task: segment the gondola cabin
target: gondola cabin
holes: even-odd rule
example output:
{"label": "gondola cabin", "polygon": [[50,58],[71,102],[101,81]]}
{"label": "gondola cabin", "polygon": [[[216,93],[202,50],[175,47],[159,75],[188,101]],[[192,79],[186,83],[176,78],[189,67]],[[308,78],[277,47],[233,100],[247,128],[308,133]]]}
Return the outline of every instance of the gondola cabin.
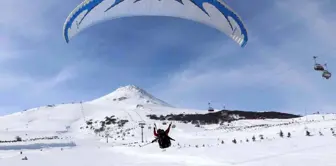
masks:
{"label": "gondola cabin", "polygon": [[212,112],[210,113],[214,112],[214,109],[211,107],[209,107],[208,110],[208,112]]}
{"label": "gondola cabin", "polygon": [[314,69],[314,70],[319,71],[324,71],[324,67],[320,64],[315,64]]}
{"label": "gondola cabin", "polygon": [[214,109],[211,107],[211,103],[209,101],[208,106],[208,112],[214,112]]}
{"label": "gondola cabin", "polygon": [[323,66],[324,65],[322,65],[318,63],[317,64],[316,58],[317,60],[317,56],[313,56],[314,61],[315,65],[314,66],[314,70],[319,71],[324,71],[325,70]]}
{"label": "gondola cabin", "polygon": [[330,72],[325,70],[322,74],[322,77],[326,78],[324,79],[329,79],[331,77],[331,73]]}

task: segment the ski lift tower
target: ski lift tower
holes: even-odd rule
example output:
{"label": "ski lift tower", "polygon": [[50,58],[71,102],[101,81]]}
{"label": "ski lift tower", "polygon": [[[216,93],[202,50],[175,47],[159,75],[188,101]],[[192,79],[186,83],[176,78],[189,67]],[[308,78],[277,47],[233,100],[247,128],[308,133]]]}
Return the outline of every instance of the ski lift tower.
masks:
{"label": "ski lift tower", "polygon": [[146,124],[144,121],[140,121],[139,124],[139,125],[141,128],[141,138],[142,144],[144,142],[143,137],[143,129]]}
{"label": "ski lift tower", "polygon": [[108,141],[109,136],[109,132],[107,131],[105,131],[106,143],[110,143]]}

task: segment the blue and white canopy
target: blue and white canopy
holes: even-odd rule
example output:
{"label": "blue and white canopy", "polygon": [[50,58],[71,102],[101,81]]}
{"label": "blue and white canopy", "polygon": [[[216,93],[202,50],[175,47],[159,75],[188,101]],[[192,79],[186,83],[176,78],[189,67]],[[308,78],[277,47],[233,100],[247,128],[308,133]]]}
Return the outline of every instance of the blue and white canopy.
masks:
{"label": "blue and white canopy", "polygon": [[69,42],[71,38],[86,28],[102,21],[123,17],[142,16],[163,16],[176,17],[191,20],[205,24],[217,29],[220,31],[225,33],[242,47],[243,47],[247,44],[248,38],[247,30],[239,16],[226,4],[221,0],[85,0],[70,13],[65,23],[63,32],[66,42]]}

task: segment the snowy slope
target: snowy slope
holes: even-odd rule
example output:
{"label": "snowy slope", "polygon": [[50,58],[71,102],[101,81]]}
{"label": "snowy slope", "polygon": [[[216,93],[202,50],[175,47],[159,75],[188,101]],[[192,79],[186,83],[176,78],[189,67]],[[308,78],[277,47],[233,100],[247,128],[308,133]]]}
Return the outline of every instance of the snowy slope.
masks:
{"label": "snowy slope", "polygon": [[[332,134],[330,128],[336,128],[336,115],[332,114],[320,115],[314,115],[293,119],[288,119],[243,120],[235,121],[230,124],[218,125],[207,125],[199,127],[189,124],[173,122],[177,126],[170,131],[170,136],[178,141],[173,142],[172,147],[165,152],[161,151],[156,144],[150,144],[144,147],[138,147],[141,142],[141,129],[138,122],[145,122],[144,133],[144,143],[149,142],[153,139],[152,128],[155,122],[160,128],[166,128],[168,124],[162,123],[165,121],[152,121],[146,115],[153,114],[162,115],[186,113],[207,112],[203,110],[193,110],[176,108],[156,98],[140,88],[133,86],[126,86],[98,99],[88,102],[69,104],[61,104],[53,106],[45,106],[5,116],[0,117],[0,141],[7,140],[12,140],[19,135],[25,142],[0,142],[0,165],[10,165],[59,166],[104,164],[117,165],[147,166],[156,165],[221,165],[244,165],[249,166],[272,165],[302,165],[307,166],[326,165],[336,165],[335,151],[336,145],[336,138]],[[107,123],[106,119],[113,119],[117,122],[123,120],[129,121],[121,127],[118,123],[106,124],[103,132],[94,132],[100,128],[102,123]],[[280,138],[278,133],[281,129],[286,136],[289,131],[292,138]],[[315,136],[308,137],[304,135],[307,129]],[[21,161],[23,156],[28,156],[28,161]],[[253,136],[257,138],[256,142],[250,141]],[[264,135],[265,140],[260,140],[259,135]],[[237,144],[232,143],[233,138],[237,140]],[[325,136],[320,136],[318,132],[322,132]],[[88,125],[88,120],[93,123]],[[108,144],[106,137],[108,133]]]}

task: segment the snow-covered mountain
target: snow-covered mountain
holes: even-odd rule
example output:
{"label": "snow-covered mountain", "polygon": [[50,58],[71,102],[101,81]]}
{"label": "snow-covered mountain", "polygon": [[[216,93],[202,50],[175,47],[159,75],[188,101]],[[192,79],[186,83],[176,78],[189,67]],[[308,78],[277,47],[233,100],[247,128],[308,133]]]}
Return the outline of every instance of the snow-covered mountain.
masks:
{"label": "snow-covered mountain", "polygon": [[[127,120],[126,128],[130,128],[136,126],[141,122],[146,122],[153,124],[152,120],[147,117],[147,115],[152,114],[165,115],[173,113],[192,113],[199,112],[199,110],[194,110],[175,108],[169,104],[155,97],[144,90],[133,85],[128,85],[130,86],[121,87],[109,94],[94,100],[80,103],[60,104],[54,104],[26,110],[22,112],[18,112],[7,116],[0,117],[0,126],[4,131],[45,132],[49,132],[53,133],[62,131],[63,132],[83,132],[81,128],[85,127],[87,121],[92,120],[93,122],[98,121],[103,121],[104,118],[113,116],[121,120]],[[9,135],[8,139],[13,138],[13,135]],[[93,130],[88,130],[86,131],[90,132]]]}
{"label": "snow-covered mountain", "polygon": [[[220,123],[202,124],[197,120],[191,121],[180,121],[179,117],[187,115],[194,119],[193,114],[207,114],[206,117],[220,116],[216,112],[210,115],[204,110],[198,110],[175,108],[138,87],[130,85],[118,89],[113,92],[95,100],[81,103],[62,104],[48,105],[0,117],[0,165],[22,165],[21,158],[25,156],[29,159],[25,165],[42,166],[46,165],[53,166],[87,165],[113,163],[112,165],[129,165],[133,166],[150,165],[203,165],[207,166],[216,165],[220,166],[233,165],[257,166],[262,165],[302,165],[306,166],[331,165],[336,162],[334,148],[336,147],[335,138],[332,134],[332,129],[336,127],[336,114],[331,114],[309,115],[309,116],[287,119],[244,119],[238,118],[230,123],[224,121]],[[166,152],[161,152],[156,143],[141,148],[137,145],[149,142],[153,139],[153,124],[156,123],[159,128],[166,128],[169,122],[173,122],[173,127],[169,135],[176,140]],[[279,130],[284,132],[285,138],[279,138]],[[307,130],[314,136],[309,137],[305,136]],[[158,119],[153,119],[148,115],[157,115]],[[144,123],[143,134],[139,123]],[[251,140],[253,136],[257,137],[255,143]],[[287,133],[291,133],[291,138],[286,138]],[[237,140],[237,144],[232,143],[233,138]],[[172,118],[172,114],[179,116]],[[258,117],[254,113],[252,117]],[[262,134],[264,139],[259,138]]]}

